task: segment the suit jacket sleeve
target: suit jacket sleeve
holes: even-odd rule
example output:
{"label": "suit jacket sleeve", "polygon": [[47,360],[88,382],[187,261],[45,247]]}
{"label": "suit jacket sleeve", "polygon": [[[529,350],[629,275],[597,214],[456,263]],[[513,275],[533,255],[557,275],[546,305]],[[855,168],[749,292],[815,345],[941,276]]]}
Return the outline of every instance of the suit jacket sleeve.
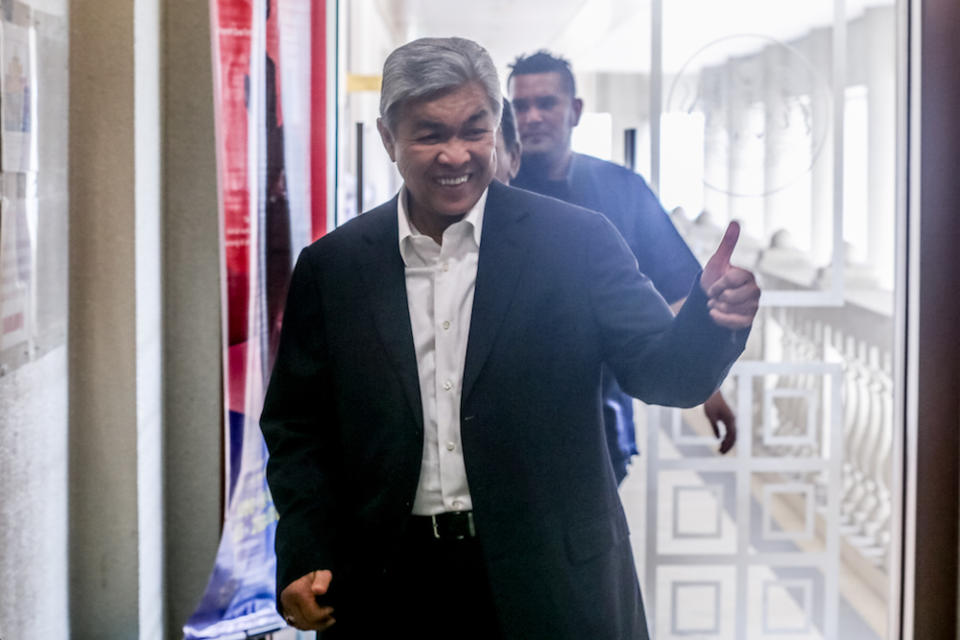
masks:
{"label": "suit jacket sleeve", "polygon": [[269,452],[267,476],[275,506],[280,516],[276,534],[278,592],[293,581],[314,570],[325,569],[336,570],[332,554],[336,505],[333,490],[338,460],[332,403],[329,397],[330,381],[319,280],[315,277],[309,248],[302,252],[292,275],[277,356],[265,400],[260,424]]}
{"label": "suit jacket sleeve", "polygon": [[718,326],[710,319],[706,303],[707,299],[699,284],[699,273],[687,300],[675,318],[666,303],[646,276],[638,271],[635,259],[625,241],[605,218],[596,215],[593,232],[589,234],[588,261],[592,272],[591,283],[592,306],[599,332],[603,359],[612,368],[621,387],[625,392],[648,403],[670,406],[690,407],[702,403],[717,389],[744,347],[748,331],[734,331]]}

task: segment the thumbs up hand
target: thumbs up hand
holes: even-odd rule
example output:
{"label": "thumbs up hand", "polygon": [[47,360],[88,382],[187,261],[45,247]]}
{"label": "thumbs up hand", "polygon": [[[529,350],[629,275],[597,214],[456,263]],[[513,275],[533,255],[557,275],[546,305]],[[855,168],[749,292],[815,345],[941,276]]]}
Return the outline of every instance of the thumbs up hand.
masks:
{"label": "thumbs up hand", "polygon": [[738,240],[740,229],[738,222],[731,222],[726,231],[717,250],[704,267],[699,283],[708,298],[709,313],[714,322],[723,327],[735,330],[750,326],[759,306],[760,290],[751,271],[730,265],[730,258]]}

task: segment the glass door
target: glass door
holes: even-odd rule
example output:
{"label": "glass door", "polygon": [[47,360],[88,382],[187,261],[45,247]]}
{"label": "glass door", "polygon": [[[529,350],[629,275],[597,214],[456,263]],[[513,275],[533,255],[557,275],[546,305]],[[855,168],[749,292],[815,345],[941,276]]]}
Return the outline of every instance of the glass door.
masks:
{"label": "glass door", "polygon": [[651,39],[659,52],[661,101],[653,109],[660,145],[650,154],[659,170],[660,197],[701,261],[710,255],[729,220],[740,220],[743,231],[734,261],[756,272],[764,290],[762,308],[746,351],[723,388],[738,418],[737,447],[727,456],[718,455],[710,426],[700,410],[648,409],[644,473],[630,477],[623,496],[645,541],[635,541],[655,638],[752,639],[887,638],[896,636],[900,476],[897,464],[903,425],[895,420],[894,371],[903,363],[895,348],[895,237],[898,192],[895,155],[897,139],[897,9],[894,3],[817,0],[804,3],[682,0],[656,3]]}
{"label": "glass door", "polygon": [[703,261],[713,251],[728,220],[740,220],[743,230],[734,261],[755,271],[764,290],[761,309],[745,353],[722,389],[736,414],[739,436],[735,449],[722,457],[703,411],[639,407],[635,412],[641,451],[621,489],[653,637],[659,639],[875,639],[897,637],[899,624],[902,425],[898,389],[904,366],[899,348],[897,229],[904,196],[895,156],[903,134],[899,109],[902,8],[895,0],[811,0],[802,3],[761,0],[527,0],[523,2],[458,0],[341,0],[339,56],[344,80],[339,101],[338,185],[340,222],[356,214],[357,152],[362,144],[365,208],[391,197],[400,184],[375,134],[378,76],[385,54],[403,42],[433,34],[474,38],[489,49],[504,79],[515,56],[544,48],[571,60],[586,113],[573,138],[574,149],[620,162],[625,131],[633,129],[630,163],[651,184],[691,249]]}

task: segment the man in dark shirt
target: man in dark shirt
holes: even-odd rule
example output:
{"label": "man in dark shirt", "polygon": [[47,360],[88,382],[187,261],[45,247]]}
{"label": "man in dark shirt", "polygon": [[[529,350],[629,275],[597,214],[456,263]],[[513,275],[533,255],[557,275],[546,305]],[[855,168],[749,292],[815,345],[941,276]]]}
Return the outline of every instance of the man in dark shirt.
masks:
{"label": "man in dark shirt", "polygon": [[[571,136],[582,112],[583,101],[576,97],[575,81],[568,61],[541,51],[529,56],[519,56],[511,67],[508,84],[522,145],[522,163],[512,185],[601,212],[617,227],[636,257],[640,271],[647,275],[676,313],[700,270],[699,263],[678,233],[657,199],[641,176],[619,165],[572,151]],[[631,398],[623,393],[610,371],[605,369],[603,379],[604,403],[604,421],[611,458],[619,482],[625,477],[631,457],[637,454]],[[726,430],[720,446],[720,453],[729,452],[736,440],[735,416],[718,390],[703,406],[716,435],[720,436],[719,422]]]}

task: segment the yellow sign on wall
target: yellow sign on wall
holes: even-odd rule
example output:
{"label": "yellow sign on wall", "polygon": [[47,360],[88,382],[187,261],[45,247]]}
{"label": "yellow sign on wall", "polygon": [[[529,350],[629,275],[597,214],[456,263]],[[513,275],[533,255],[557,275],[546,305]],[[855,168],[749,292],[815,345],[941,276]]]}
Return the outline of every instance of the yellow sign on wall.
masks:
{"label": "yellow sign on wall", "polygon": [[379,92],[381,88],[382,77],[378,75],[347,74],[347,93],[360,92]]}

